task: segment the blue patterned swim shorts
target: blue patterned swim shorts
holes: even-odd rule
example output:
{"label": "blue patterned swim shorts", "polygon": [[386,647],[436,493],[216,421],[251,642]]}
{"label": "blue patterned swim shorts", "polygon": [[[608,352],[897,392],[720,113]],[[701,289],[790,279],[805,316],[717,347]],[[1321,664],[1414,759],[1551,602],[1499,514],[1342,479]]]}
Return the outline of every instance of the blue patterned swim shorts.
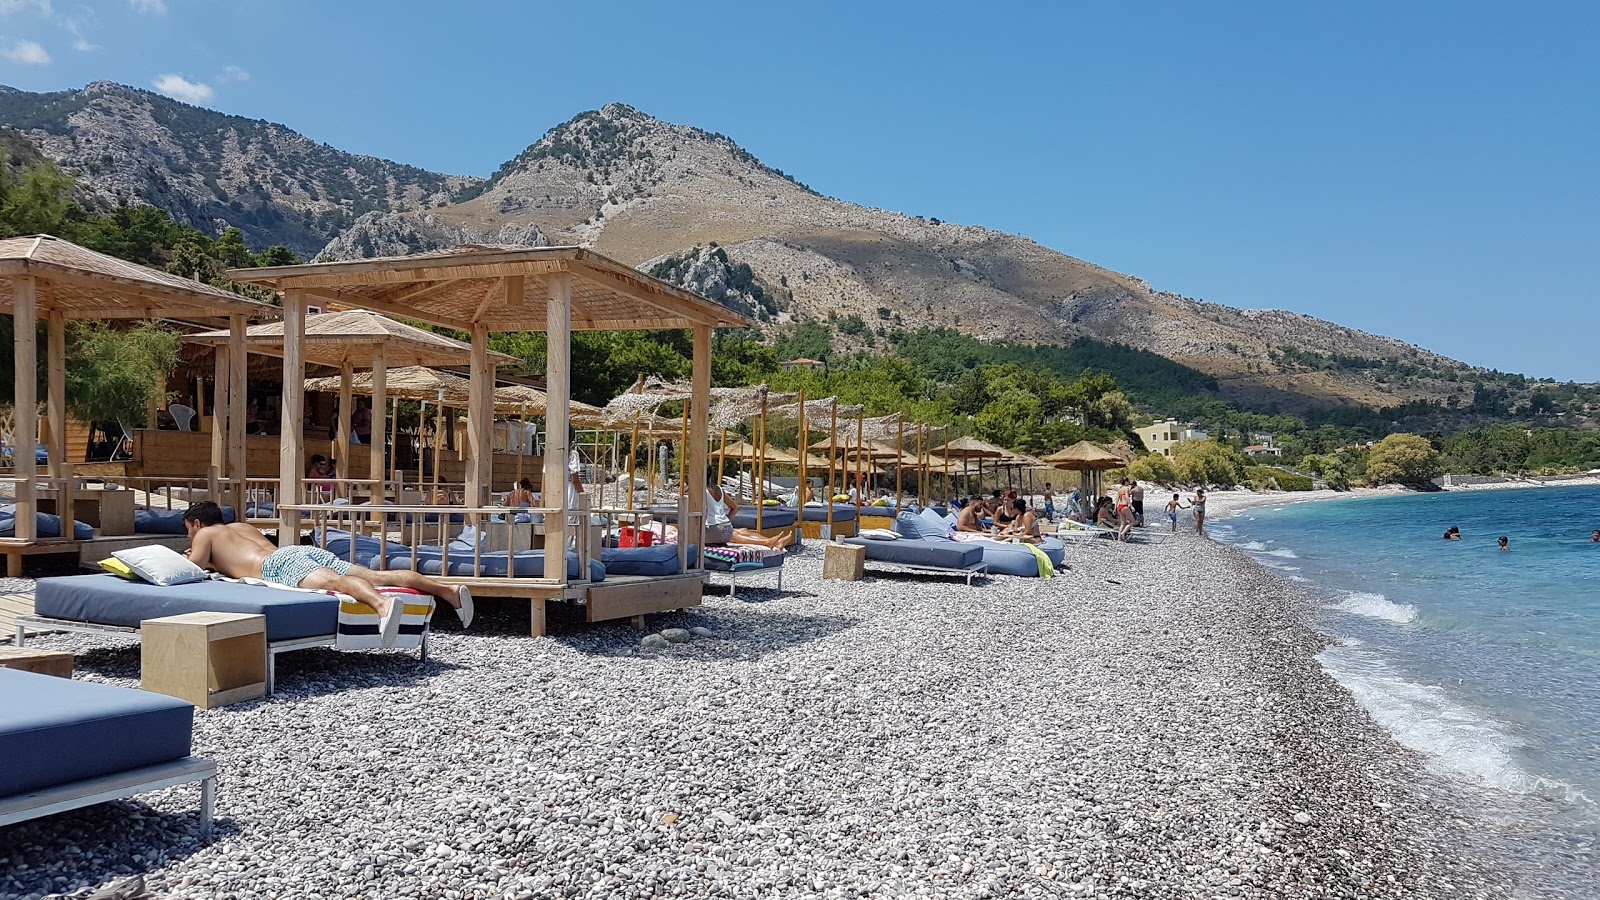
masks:
{"label": "blue patterned swim shorts", "polygon": [[350,563],[321,548],[306,546],[293,546],[277,549],[262,562],[262,580],[290,587],[299,587],[302,581],[318,569],[328,569],[340,575],[348,574],[351,568]]}

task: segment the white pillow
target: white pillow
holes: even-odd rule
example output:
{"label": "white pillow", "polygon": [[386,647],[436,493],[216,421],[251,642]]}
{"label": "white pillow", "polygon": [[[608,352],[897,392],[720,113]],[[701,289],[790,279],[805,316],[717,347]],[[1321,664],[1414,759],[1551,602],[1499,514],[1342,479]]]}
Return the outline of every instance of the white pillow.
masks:
{"label": "white pillow", "polygon": [[207,577],[205,571],[182,555],[167,547],[159,545],[151,545],[114,552],[112,556],[125,564],[142,579],[155,585],[166,586],[202,581]]}
{"label": "white pillow", "polygon": [[890,529],[871,528],[859,530],[858,537],[870,540],[891,541],[900,539],[901,535]]}

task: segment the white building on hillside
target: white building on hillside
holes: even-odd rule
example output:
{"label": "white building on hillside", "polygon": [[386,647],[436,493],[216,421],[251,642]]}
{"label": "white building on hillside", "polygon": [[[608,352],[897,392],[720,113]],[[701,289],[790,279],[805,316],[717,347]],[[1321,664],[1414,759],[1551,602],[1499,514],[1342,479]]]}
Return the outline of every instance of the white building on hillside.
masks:
{"label": "white building on hillside", "polygon": [[1134,429],[1148,451],[1170,457],[1173,449],[1176,444],[1186,440],[1204,440],[1209,437],[1208,433],[1191,424],[1182,423],[1170,419]]}

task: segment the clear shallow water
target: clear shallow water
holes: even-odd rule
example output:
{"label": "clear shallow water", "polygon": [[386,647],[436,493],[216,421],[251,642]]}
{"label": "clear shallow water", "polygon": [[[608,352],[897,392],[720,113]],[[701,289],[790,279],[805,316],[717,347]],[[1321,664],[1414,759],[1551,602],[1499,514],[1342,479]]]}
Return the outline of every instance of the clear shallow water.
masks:
{"label": "clear shallow water", "polygon": [[[1217,522],[1211,532],[1296,581],[1307,582],[1323,599],[1318,624],[1339,642],[1322,653],[1322,663],[1399,742],[1425,755],[1432,771],[1466,786],[1483,799],[1482,813],[1512,831],[1560,858],[1558,881],[1596,876],[1591,852],[1600,832],[1600,544],[1589,543],[1590,531],[1600,527],[1600,487],[1576,487],[1388,496],[1257,508]],[[1440,538],[1449,525],[1460,526],[1464,540],[1448,543]],[[1510,552],[1496,549],[1499,535],[1510,537]]]}

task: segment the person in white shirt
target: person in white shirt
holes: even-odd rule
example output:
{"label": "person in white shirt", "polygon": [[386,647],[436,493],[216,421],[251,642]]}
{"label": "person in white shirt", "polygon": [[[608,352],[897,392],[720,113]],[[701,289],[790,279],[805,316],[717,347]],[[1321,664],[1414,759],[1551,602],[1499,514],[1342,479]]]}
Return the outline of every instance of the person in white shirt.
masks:
{"label": "person in white shirt", "polygon": [[732,544],[758,545],[772,549],[782,549],[789,541],[789,535],[783,534],[768,537],[755,530],[734,527],[731,520],[738,508],[737,501],[715,484],[708,484],[706,492],[707,506],[704,533],[705,545]]}

